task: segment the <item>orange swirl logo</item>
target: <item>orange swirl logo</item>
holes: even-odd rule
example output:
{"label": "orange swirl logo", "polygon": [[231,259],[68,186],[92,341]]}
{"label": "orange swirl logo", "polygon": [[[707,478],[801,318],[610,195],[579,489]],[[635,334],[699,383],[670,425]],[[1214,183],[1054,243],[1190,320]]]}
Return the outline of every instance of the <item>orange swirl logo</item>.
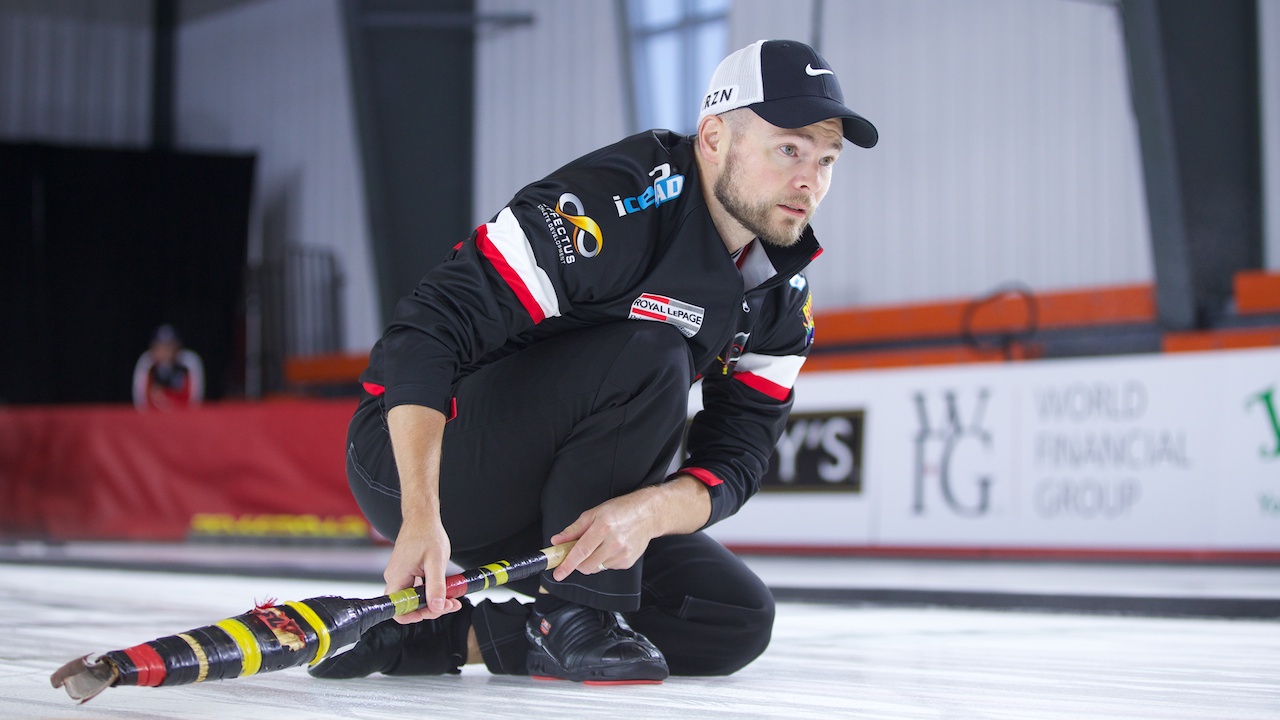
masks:
{"label": "orange swirl logo", "polygon": [[599,254],[603,245],[603,237],[599,225],[591,218],[585,215],[584,203],[573,193],[564,193],[559,198],[555,210],[558,215],[575,227],[572,237],[573,244],[578,253],[585,258],[590,258]]}

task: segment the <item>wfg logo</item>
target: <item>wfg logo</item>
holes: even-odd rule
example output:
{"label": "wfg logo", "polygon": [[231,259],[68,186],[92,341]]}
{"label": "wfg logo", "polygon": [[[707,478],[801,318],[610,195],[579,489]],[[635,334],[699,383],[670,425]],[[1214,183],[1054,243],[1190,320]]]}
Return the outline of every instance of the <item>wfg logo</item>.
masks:
{"label": "wfg logo", "polygon": [[[990,391],[984,388],[979,391],[970,411],[968,423],[962,420],[962,409],[954,391],[945,391],[941,408],[931,406],[924,393],[915,393],[914,398],[920,427],[915,436],[915,467],[913,512],[917,515],[924,515],[926,489],[935,479],[944,501],[954,514],[970,517],[979,517],[988,513],[991,506],[991,488],[993,480],[989,473],[982,473],[983,463],[974,462],[976,450],[980,459],[992,451],[992,434],[982,425]],[[956,486],[961,481],[967,486],[962,497]]]}
{"label": "wfg logo", "polygon": [[1251,407],[1256,404],[1261,406],[1264,410],[1268,421],[1271,433],[1274,438],[1274,446],[1270,448],[1262,447],[1262,457],[1273,459],[1280,458],[1280,414],[1278,410],[1274,387],[1266,390],[1251,397],[1246,404],[1246,407]]}

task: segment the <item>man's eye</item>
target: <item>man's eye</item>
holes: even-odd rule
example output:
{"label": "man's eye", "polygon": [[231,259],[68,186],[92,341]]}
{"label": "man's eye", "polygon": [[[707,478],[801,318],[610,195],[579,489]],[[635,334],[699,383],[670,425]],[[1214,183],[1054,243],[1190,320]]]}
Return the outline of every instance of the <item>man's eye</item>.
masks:
{"label": "man's eye", "polygon": [[785,145],[781,147],[781,151],[788,156],[795,156],[797,153],[795,146],[789,145]]}
{"label": "man's eye", "polygon": [[829,156],[822,158],[820,162],[822,166],[829,167],[835,164],[836,158],[832,156]]}

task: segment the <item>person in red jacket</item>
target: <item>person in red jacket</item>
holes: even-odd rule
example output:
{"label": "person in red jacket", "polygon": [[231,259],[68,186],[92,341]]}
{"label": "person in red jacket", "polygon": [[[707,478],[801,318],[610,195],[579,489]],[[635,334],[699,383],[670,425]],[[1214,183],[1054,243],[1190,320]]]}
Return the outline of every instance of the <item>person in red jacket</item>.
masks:
{"label": "person in red jacket", "polygon": [[198,354],[184,347],[182,341],[172,326],[166,324],[159,327],[154,334],[149,347],[138,359],[133,374],[133,401],[138,410],[170,410],[198,406],[203,401],[204,385],[203,364]]}
{"label": "person in red jacket", "polygon": [[[359,677],[374,672],[403,675],[457,672],[461,663],[483,661],[491,672],[604,683],[660,681],[669,675],[731,674],[756,658],[770,642],[774,600],[760,579],[702,529],[736,512],[755,492],[792,405],[792,387],[815,334],[804,267],[822,251],[808,223],[825,195],[846,140],[868,149],[878,142],[876,127],[847,107],[833,69],[816,51],[797,41],[760,41],[730,55],[717,67],[702,105],[696,136],[650,130],[588,154],[524,188],[399,303],[361,378],[365,393],[350,425],[346,450],[349,486],[372,525],[395,544],[384,575],[389,591],[425,583],[426,606],[372,629],[350,650],[310,669],[317,678]],[[466,566],[576,540],[560,567],[512,587],[536,599],[531,603],[445,599],[443,581],[449,559]],[[688,458],[668,472],[685,432],[689,387],[701,378],[704,408],[687,429]]]}

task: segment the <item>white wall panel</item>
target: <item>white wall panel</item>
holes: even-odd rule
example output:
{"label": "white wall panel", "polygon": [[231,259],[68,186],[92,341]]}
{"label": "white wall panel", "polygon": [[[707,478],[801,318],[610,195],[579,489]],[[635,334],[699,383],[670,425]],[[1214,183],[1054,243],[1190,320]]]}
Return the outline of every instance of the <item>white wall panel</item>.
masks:
{"label": "white wall panel", "polygon": [[[817,305],[826,308],[976,296],[1005,281],[1019,280],[1038,290],[1151,281],[1153,273],[1135,124],[1130,108],[1119,15],[1110,4],[1064,0],[844,0],[821,2],[821,52],[837,68],[849,105],[872,120],[881,132],[880,145],[869,151],[850,146],[841,160],[832,189],[816,219],[815,230],[828,251],[811,271]],[[811,40],[813,3],[738,2],[734,7],[732,46],[791,32],[796,39]]]}
{"label": "white wall panel", "polygon": [[337,0],[264,0],[197,17],[180,25],[177,42],[176,105],[178,143],[185,149],[251,152],[258,154],[255,200],[256,222],[282,241],[333,248],[339,255],[345,282],[343,290],[345,347],[354,351],[370,348],[382,330],[376,320],[376,302],[346,49]]}
{"label": "white wall panel", "polygon": [[[813,45],[815,41],[813,34],[813,14],[820,10],[819,6],[827,4],[818,0],[796,0],[784,3],[779,0],[734,0],[730,12],[730,36],[728,53],[761,39],[794,39]],[[844,42],[839,38],[834,38],[833,42]],[[820,50],[826,46],[819,42]]]}
{"label": "white wall panel", "polygon": [[0,139],[136,147],[148,143],[150,130],[152,47],[151,0],[0,0]]}
{"label": "white wall panel", "polygon": [[533,25],[485,29],[476,38],[476,158],[473,207],[476,225],[485,221],[501,209],[516,191],[580,155],[625,137],[627,130],[624,75],[615,3],[601,0],[480,0],[476,5],[478,14],[530,13],[535,17]]}

